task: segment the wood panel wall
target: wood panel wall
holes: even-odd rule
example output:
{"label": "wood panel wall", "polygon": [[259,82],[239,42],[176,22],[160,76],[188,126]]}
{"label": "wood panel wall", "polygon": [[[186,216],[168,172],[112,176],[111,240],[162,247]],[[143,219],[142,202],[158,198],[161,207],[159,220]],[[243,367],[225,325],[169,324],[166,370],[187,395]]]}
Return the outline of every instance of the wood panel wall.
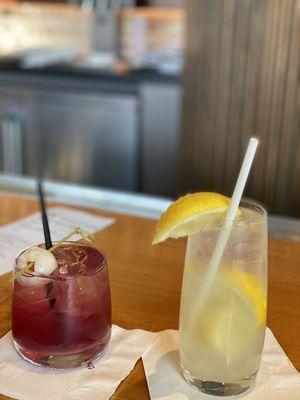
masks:
{"label": "wood panel wall", "polygon": [[231,194],[249,137],[254,134],[261,138],[261,144],[247,188],[246,195],[255,198],[265,204],[270,212],[300,217],[300,122],[299,116],[300,94],[299,72],[300,68],[300,0],[188,0],[187,13],[186,46],[186,65],[184,75],[183,119],[181,152],[182,166],[182,183],[181,192],[200,190],[208,190]]}

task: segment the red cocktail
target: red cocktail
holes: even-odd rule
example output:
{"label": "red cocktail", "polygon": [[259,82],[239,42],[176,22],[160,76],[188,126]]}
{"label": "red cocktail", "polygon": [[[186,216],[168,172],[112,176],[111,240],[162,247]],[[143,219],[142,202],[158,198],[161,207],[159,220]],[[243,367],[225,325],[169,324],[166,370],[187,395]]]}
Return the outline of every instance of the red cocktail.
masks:
{"label": "red cocktail", "polygon": [[[77,242],[65,242],[52,251],[57,263],[57,268],[49,275],[37,275],[32,268],[14,280],[12,312],[12,331],[15,347],[22,357],[33,363],[58,368],[74,367],[83,364],[101,354],[109,342],[111,331],[111,305],[108,272],[105,256],[98,249],[88,244]],[[18,257],[15,269],[19,270],[18,261],[24,252]]]}

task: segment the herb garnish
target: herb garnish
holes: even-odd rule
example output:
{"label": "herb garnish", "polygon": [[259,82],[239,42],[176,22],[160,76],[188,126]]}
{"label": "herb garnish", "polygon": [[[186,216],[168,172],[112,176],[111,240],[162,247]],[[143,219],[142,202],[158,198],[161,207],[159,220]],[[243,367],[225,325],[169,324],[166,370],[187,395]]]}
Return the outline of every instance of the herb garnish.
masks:
{"label": "herb garnish", "polygon": [[[47,251],[51,252],[59,247],[65,242],[73,236],[77,234],[81,236],[81,240],[86,240],[86,241],[91,243],[95,241],[95,236],[92,234],[88,234],[80,227],[76,227],[75,229],[55,244],[49,249]],[[11,279],[12,281],[18,278],[25,272],[32,268],[34,266],[34,262],[29,262],[27,265],[15,273],[14,272]]]}

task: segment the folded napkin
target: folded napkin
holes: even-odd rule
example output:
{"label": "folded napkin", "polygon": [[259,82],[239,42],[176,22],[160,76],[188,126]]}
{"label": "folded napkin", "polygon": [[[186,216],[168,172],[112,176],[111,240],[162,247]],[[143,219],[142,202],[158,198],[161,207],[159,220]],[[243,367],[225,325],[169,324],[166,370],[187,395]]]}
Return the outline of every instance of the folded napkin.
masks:
{"label": "folded napkin", "polygon": [[[142,357],[150,394],[152,400],[196,400],[220,399],[220,397],[208,396],[201,393],[187,384],[182,375],[179,361],[178,340],[178,332],[173,330],[167,330],[158,335],[153,343],[143,355]],[[300,400],[300,375],[292,365],[272,333],[270,329],[267,328],[264,347],[260,369],[256,380],[256,384],[253,390],[242,396],[243,400]],[[226,397],[232,399],[238,397]]]}
{"label": "folded napkin", "polygon": [[155,337],[155,334],[141,330],[126,330],[114,325],[112,331],[112,337],[106,353],[101,357],[93,362],[94,368],[81,367],[73,369],[58,370],[35,366],[23,360],[17,353],[13,346],[11,332],[9,333],[0,340],[0,393],[21,400],[77,400],[101,400],[108,399],[113,393],[121,381],[130,373],[138,359],[142,356],[143,352],[151,345]]}

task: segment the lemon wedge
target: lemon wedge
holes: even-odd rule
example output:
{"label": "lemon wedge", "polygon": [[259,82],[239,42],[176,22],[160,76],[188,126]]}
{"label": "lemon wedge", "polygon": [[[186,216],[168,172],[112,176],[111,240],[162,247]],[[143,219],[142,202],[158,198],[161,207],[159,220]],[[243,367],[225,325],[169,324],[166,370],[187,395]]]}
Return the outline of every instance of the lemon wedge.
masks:
{"label": "lemon wedge", "polygon": [[210,223],[217,218],[223,217],[225,214],[230,204],[230,199],[227,197],[217,193],[205,192],[201,192],[199,193],[189,194],[179,198],[178,200],[171,204],[168,208],[162,215],[156,226],[156,232],[152,244],[156,244],[164,241],[169,238],[177,238],[196,233],[205,225]]}

